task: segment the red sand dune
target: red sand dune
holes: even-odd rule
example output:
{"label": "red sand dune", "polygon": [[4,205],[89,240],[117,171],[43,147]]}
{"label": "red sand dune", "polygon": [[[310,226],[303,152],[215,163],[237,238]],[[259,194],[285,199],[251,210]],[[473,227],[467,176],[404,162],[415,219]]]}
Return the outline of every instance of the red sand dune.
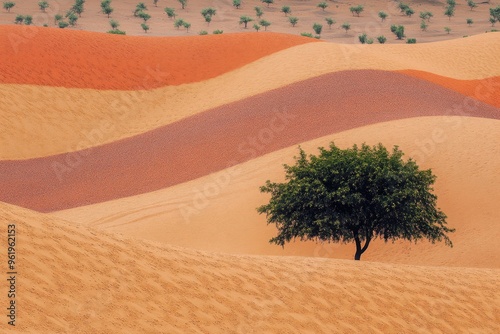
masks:
{"label": "red sand dune", "polygon": [[425,81],[392,72],[362,70],[339,72],[317,77],[214,109],[140,135],[105,145],[73,153],[22,161],[0,161],[0,201],[6,202],[41,211],[54,211],[149,192],[187,181],[270,152],[329,134],[365,125],[391,120],[421,116],[446,115],[459,115],[500,119],[499,109]]}
{"label": "red sand dune", "polygon": [[462,80],[441,76],[433,73],[415,70],[403,70],[397,72],[428,81],[439,85],[458,92],[464,95],[472,97],[476,99],[497,107],[500,108],[500,77],[495,77],[485,78],[481,80]]}
{"label": "red sand dune", "polygon": [[0,59],[10,59],[0,62],[0,83],[31,84],[75,88],[116,89],[123,90],[150,89],[168,85],[177,85],[205,80],[235,69],[269,54],[297,45],[317,41],[306,37],[274,33],[253,34],[249,33],[180,37],[154,37],[120,36],[82,31],[76,31],[36,27],[30,28],[13,26],[0,26]]}

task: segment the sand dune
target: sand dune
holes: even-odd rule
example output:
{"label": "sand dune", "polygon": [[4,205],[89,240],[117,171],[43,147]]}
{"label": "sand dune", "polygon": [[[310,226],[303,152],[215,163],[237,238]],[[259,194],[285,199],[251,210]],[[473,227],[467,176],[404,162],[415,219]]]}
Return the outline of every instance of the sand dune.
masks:
{"label": "sand dune", "polygon": [[345,71],[317,77],[214,109],[131,138],[74,153],[29,160],[0,161],[0,201],[6,202],[45,212],[65,209],[153,191],[191,180],[273,151],[322,136],[373,123],[410,117],[444,115],[465,115],[500,119],[500,113],[498,109],[475,100],[468,100],[462,95],[418,79],[391,72],[377,71]]}
{"label": "sand dune", "polygon": [[[5,235],[7,225],[15,222],[20,248],[19,256],[18,309],[17,332],[57,333],[128,333],[132,332],[203,333],[304,333],[369,332],[380,333],[413,332],[470,332],[493,333],[498,331],[499,300],[494,292],[500,283],[499,269],[445,268],[406,266],[313,258],[287,257],[258,257],[216,254],[173,247],[119,236],[65,222],[50,216],[0,203],[0,232]],[[6,295],[2,294],[1,300],[5,304]]]}
{"label": "sand dune", "polygon": [[168,85],[177,85],[205,80],[235,69],[274,52],[299,44],[315,42],[316,40],[300,36],[272,33],[256,35],[252,34],[237,34],[184,37],[154,37],[145,39],[140,37],[120,36],[82,31],[61,30],[56,28],[38,29],[32,38],[26,38],[22,26],[0,26],[0,58],[10,60],[6,62],[0,62],[0,83],[29,84],[73,88],[116,89],[122,90],[151,89]]}
{"label": "sand dune", "polygon": [[[500,180],[500,153],[498,144],[500,140],[500,120],[443,116],[435,117],[413,118],[370,125],[312,140],[300,145],[311,153],[319,146],[326,145],[332,140],[345,147],[364,142],[372,144],[399,145],[406,154],[415,158],[422,168],[431,168],[437,176],[436,193],[439,199],[438,204],[448,216],[449,225],[458,230],[451,237],[455,245],[452,249],[442,244],[433,245],[425,242],[416,244],[407,243],[386,244],[376,241],[363,256],[365,260],[410,264],[500,268],[500,259],[497,255],[497,241],[500,236],[499,213],[498,209]],[[255,208],[266,202],[266,195],[260,194],[258,188],[268,179],[279,181],[283,178],[282,163],[290,163],[297,152],[296,145],[279,151],[273,152],[230,169],[162,190],[146,194],[54,213],[65,219],[129,235],[186,247],[231,253],[285,255],[322,256],[349,259],[353,257],[354,245],[318,245],[314,243],[294,243],[283,248],[269,244],[268,240],[276,233],[274,227],[266,226],[265,217],[258,215]]]}
{"label": "sand dune", "polygon": [[[469,38],[429,44],[411,45],[374,45],[368,46],[315,43],[290,48],[255,61],[218,77],[198,83],[165,87],[148,91],[113,91],[69,89],[28,85],[0,85],[0,101],[0,159],[25,159],[76,151],[140,134],[198,113],[323,74],[352,69],[413,70],[404,72],[436,83],[500,108],[497,92],[500,86],[500,44],[498,34],[487,34]],[[423,75],[417,71],[430,72]],[[483,50],[474,53],[469,50]]]}

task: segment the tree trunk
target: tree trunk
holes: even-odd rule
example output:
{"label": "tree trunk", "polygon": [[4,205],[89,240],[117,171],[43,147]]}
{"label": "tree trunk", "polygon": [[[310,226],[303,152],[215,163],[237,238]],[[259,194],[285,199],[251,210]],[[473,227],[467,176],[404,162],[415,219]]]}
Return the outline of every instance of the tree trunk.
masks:
{"label": "tree trunk", "polygon": [[371,240],[371,237],[367,237],[364,246],[361,246],[361,242],[357,233],[356,231],[354,235],[354,236],[356,247],[356,251],[354,259],[359,261],[361,257],[361,255],[365,252],[369,245]]}

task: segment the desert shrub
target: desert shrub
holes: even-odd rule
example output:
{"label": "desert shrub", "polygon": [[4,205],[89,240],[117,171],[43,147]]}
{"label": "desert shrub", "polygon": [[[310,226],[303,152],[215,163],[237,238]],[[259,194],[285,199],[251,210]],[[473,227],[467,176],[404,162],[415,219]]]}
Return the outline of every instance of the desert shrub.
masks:
{"label": "desert shrub", "polygon": [[272,5],[274,2],[274,0],[262,0],[260,1],[264,3],[268,5],[266,6],[269,7],[271,3]]}
{"label": "desert shrub", "polygon": [[24,15],[16,15],[14,23],[15,22],[17,24],[22,24],[24,21]]}
{"label": "desert shrub", "polygon": [[291,27],[296,27],[294,26],[298,23],[299,19],[296,17],[292,16],[288,18],[290,23],[293,26]]}
{"label": "desert shrub", "polygon": [[69,25],[69,23],[65,21],[58,21],[58,27],[63,29],[64,28],[68,27]]}
{"label": "desert shrub", "polygon": [[469,18],[468,19],[467,17],[466,22],[470,27],[474,22],[473,19]]}
{"label": "desert shrub", "polygon": [[445,32],[447,32],[447,34],[451,34],[450,33],[452,29],[449,27],[444,27]]}
{"label": "desert shrub", "polygon": [[183,26],[184,22],[184,20],[182,19],[177,19],[176,21],[175,19],[174,26],[174,27],[178,29]]}
{"label": "desert shrub", "polygon": [[260,30],[261,26],[257,24],[254,24],[253,27],[257,32]]}
{"label": "desert shrub", "polygon": [[191,26],[192,25],[188,22],[184,21],[183,26],[185,29],[186,27],[186,32],[189,32],[189,30]]}
{"label": "desert shrub", "polygon": [[186,0],[179,0],[177,1],[181,4],[181,8],[184,9],[185,9],[186,5],[187,7],[187,3],[188,1]]}
{"label": "desert shrub", "polygon": [[46,10],[49,6],[48,2],[46,1],[39,1],[38,4],[39,7],[44,13]]}
{"label": "desert shrub", "polygon": [[218,29],[216,30],[215,31],[214,29],[213,34],[223,34],[223,30]]}
{"label": "desert shrub", "polygon": [[364,8],[365,7],[361,5],[357,5],[357,6],[350,7],[350,10],[353,15],[355,14],[359,17],[361,12],[363,12]]}
{"label": "desert shrub", "polygon": [[283,12],[285,15],[286,16],[291,13],[291,9],[290,6],[285,6],[287,5],[283,6],[282,5],[281,12]]}
{"label": "desert shrub", "polygon": [[145,21],[143,22],[147,22],[151,17],[151,15],[145,12],[142,11],[138,13],[138,17],[139,17]]}
{"label": "desert shrub", "polygon": [[405,37],[404,30],[405,30],[404,26],[400,25],[391,25],[391,32],[392,32],[396,35],[397,39],[401,40],[402,39]]}
{"label": "desert shrub", "polygon": [[68,19],[68,21],[71,26],[75,26],[78,19],[78,15],[74,14],[76,13],[72,13],[67,17]]}
{"label": "desert shrub", "polygon": [[346,35],[348,31],[349,30],[351,29],[351,25],[348,23],[346,22],[342,24],[341,28],[345,30],[346,31]]}
{"label": "desert shrub", "polygon": [[313,29],[317,35],[321,35],[322,30],[323,26],[322,25],[318,23],[314,23],[313,25]]}
{"label": "desert shrub", "polygon": [[119,22],[115,20],[110,20],[109,22],[112,29],[115,30],[120,26]]}
{"label": "desert shrub", "polygon": [[262,18],[261,17],[264,13],[262,9],[262,8],[257,6],[257,7],[254,8],[256,13],[256,15],[258,18]]}
{"label": "desert shrub", "polygon": [[126,32],[118,29],[114,29],[109,31],[106,33],[113,34],[122,35],[126,35]]}
{"label": "desert shrub", "polygon": [[238,9],[240,8],[241,4],[241,0],[233,0],[233,6],[237,8]]}
{"label": "desert shrub", "polygon": [[473,0],[467,0],[467,4],[470,8],[471,11],[478,6],[477,5]]}
{"label": "desert shrub", "polygon": [[420,26],[420,27],[422,31],[426,31],[428,27],[428,25],[425,20],[422,20]]}
{"label": "desert shrub", "polygon": [[302,34],[301,32],[301,36],[313,38],[314,36],[313,37],[312,33],[303,32]]}
{"label": "desert shrub", "polygon": [[201,35],[208,35],[208,32],[205,30],[200,31],[198,34]]}
{"label": "desert shrub", "polygon": [[8,11],[9,13],[11,9],[15,6],[15,2],[10,1],[6,1],[4,2],[3,3],[3,8]]}
{"label": "desert shrub", "polygon": [[141,27],[144,31],[146,34],[147,32],[150,28],[149,25],[148,25],[145,23],[141,23]]}
{"label": "desert shrub", "polygon": [[451,20],[451,17],[454,16],[455,12],[455,7],[453,6],[448,6],[445,10],[445,11],[444,15],[449,17],[449,20]]}
{"label": "desert shrub", "polygon": [[407,40],[407,44],[414,44],[416,43],[416,39],[414,38],[408,38]]}
{"label": "desert shrub", "polygon": [[382,11],[381,10],[378,14],[379,18],[381,18],[382,22],[384,22],[388,15],[386,12]]}
{"label": "desert shrub", "polygon": [[172,18],[175,19],[176,15],[175,10],[174,8],[166,7],[165,9],[164,7],[164,12],[167,14],[168,18]]}
{"label": "desert shrub", "polygon": [[325,20],[327,24],[329,27],[330,30],[332,26],[332,25],[336,23],[336,20],[332,19],[334,18],[328,17],[330,18],[325,18]]}
{"label": "desert shrub", "polygon": [[324,11],[325,11],[325,10],[328,6],[329,5],[325,2],[321,2],[316,6],[320,8]]}
{"label": "desert shrub", "polygon": [[405,15],[409,17],[410,17],[415,13],[413,9],[409,8],[405,11]]}
{"label": "desert shrub", "polygon": [[378,36],[377,39],[380,44],[384,44],[386,42],[387,38],[385,36],[381,35],[382,36]]}

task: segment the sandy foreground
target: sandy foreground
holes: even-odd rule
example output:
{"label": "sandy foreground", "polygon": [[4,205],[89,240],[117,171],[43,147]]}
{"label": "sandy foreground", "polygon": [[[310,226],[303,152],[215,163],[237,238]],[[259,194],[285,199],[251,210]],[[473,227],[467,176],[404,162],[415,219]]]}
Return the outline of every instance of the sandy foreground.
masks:
{"label": "sandy foreground", "polygon": [[[177,0],[159,0],[157,8],[151,1],[145,1],[151,18],[148,22],[150,29],[146,35],[141,27],[142,19],[133,16],[133,10],[139,1],[131,0],[115,0],[111,3],[114,10],[110,18],[118,21],[121,29],[129,35],[164,36],[189,36],[196,35],[204,29],[210,33],[220,28],[225,33],[254,31],[252,25],[259,21],[255,14],[254,7],[261,6],[265,12],[262,18],[272,23],[266,30],[298,35],[303,32],[314,33],[312,27],[314,23],[323,24],[322,39],[339,43],[359,44],[358,35],[365,33],[377,42],[376,37],[382,35],[387,37],[387,43],[404,44],[404,40],[398,41],[390,31],[391,24],[404,25],[407,37],[416,38],[418,42],[438,41],[485,33],[495,29],[489,22],[489,8],[500,4],[499,0],[489,0],[487,4],[477,0],[478,7],[471,11],[464,0],[457,1],[455,15],[450,19],[444,15],[445,7],[445,0],[421,1],[407,1],[416,13],[411,17],[403,16],[397,7],[398,1],[378,0],[353,2],[335,1],[327,1],[329,7],[324,11],[316,7],[320,1],[289,0],[285,1],[279,0],[268,8],[259,0],[244,0],[240,9],[233,8],[231,0],[191,0],[183,11]],[[36,26],[48,25],[54,27],[54,15],[59,14],[64,15],[74,1],[68,0],[49,0],[51,7],[44,14],[37,6],[38,0],[22,0],[8,13],[2,9],[0,13],[0,24],[13,24],[16,15],[32,15]],[[110,30],[109,19],[101,12],[99,0],[87,0],[84,12],[74,28],[66,29],[104,32]],[[189,31],[174,28],[174,19],[169,19],[163,10],[166,6],[175,8],[178,18],[188,21],[192,25]],[[427,31],[421,31],[419,13],[423,11],[431,11],[434,16],[428,23]],[[209,26],[199,12],[205,7],[212,7],[218,10]],[[292,15],[299,18],[298,24],[293,28],[285,15],[280,11],[283,5],[291,6]],[[358,17],[351,14],[349,8],[359,4],[364,5],[364,12]],[[250,16],[254,21],[250,22],[247,29],[238,24],[242,15]],[[337,22],[330,29],[324,20],[329,16]],[[378,11],[384,11],[389,15],[383,23],[378,16]],[[351,29],[346,33],[340,26],[345,22],[351,23]],[[474,23],[469,27],[466,22],[467,17],[473,19]],[[452,30],[448,35],[443,28],[449,26]]]}
{"label": "sandy foreground", "polygon": [[19,313],[17,333],[128,333],[132,332],[203,333],[342,333],[352,332],[395,333],[463,332],[494,333],[498,331],[499,299],[495,292],[500,282],[499,269],[483,269],[410,266],[314,258],[251,256],[221,254],[190,250],[116,235],[71,223],[46,215],[0,203],[1,233],[5,234],[6,225],[15,223],[21,249],[19,256]]}

